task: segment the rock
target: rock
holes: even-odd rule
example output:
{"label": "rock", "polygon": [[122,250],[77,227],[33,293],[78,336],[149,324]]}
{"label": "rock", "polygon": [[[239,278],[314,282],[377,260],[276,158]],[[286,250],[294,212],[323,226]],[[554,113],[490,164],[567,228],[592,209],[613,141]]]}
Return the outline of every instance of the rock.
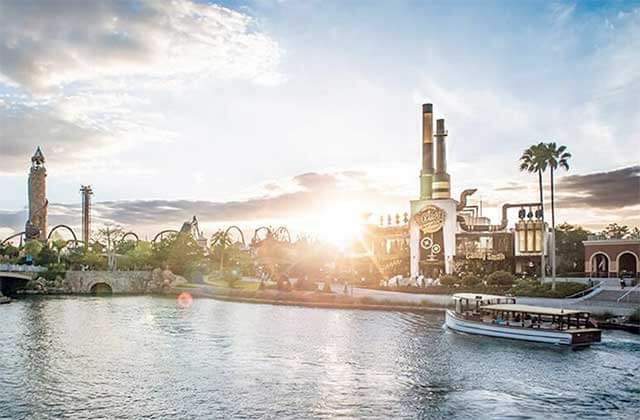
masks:
{"label": "rock", "polygon": [[170,286],[173,287],[177,287],[188,283],[188,281],[183,277],[178,275],[174,275],[174,278],[172,282],[171,280]]}
{"label": "rock", "polygon": [[30,280],[29,280],[25,286],[25,289],[30,290],[37,291],[41,292],[46,291],[46,281],[43,277],[38,277],[38,278]]}
{"label": "rock", "polygon": [[163,269],[157,268],[152,271],[151,280],[147,285],[147,292],[154,293],[158,293],[170,288],[178,287],[189,282],[184,277],[176,275],[168,269]]}

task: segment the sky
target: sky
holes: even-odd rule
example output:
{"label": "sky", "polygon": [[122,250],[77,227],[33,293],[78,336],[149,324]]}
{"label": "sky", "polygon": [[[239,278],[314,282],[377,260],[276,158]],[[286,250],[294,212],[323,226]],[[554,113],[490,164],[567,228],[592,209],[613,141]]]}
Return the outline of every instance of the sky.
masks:
{"label": "sky", "polygon": [[207,234],[234,223],[248,230],[264,224],[285,226],[323,238],[340,236],[369,213],[374,222],[381,214],[406,212],[419,191],[421,103],[433,103],[436,118],[445,118],[449,132],[447,153],[454,198],[465,188],[479,188],[472,200],[482,203],[487,215],[496,217],[503,202],[533,202],[537,197],[537,177],[519,172],[517,159],[527,146],[542,141],[555,141],[571,151],[570,171],[557,174],[557,219],[596,230],[611,222],[640,225],[640,1],[615,2],[325,1],[256,0],[213,2],[130,0],[91,2],[76,0],[8,0],[0,3],[0,238],[22,229],[26,220],[27,177],[32,153],[40,145],[47,159],[50,224],[80,225],[80,185],[93,185],[95,218],[96,224],[118,224],[147,236],[165,228],[176,228],[196,214]]}

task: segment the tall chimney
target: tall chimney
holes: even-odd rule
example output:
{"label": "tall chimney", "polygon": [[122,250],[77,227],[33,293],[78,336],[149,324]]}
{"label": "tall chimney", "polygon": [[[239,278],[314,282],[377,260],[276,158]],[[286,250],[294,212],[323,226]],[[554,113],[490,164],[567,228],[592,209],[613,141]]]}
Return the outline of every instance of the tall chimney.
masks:
{"label": "tall chimney", "polygon": [[420,198],[424,200],[432,199],[432,187],[434,170],[433,159],[433,108],[432,104],[428,103],[422,105],[422,161]]}
{"label": "tall chimney", "polygon": [[447,172],[446,163],[446,146],[445,139],[448,133],[445,129],[445,119],[438,119],[436,123],[436,131],[435,135],[436,141],[436,169],[433,181],[433,199],[445,199],[450,198],[450,177]]}

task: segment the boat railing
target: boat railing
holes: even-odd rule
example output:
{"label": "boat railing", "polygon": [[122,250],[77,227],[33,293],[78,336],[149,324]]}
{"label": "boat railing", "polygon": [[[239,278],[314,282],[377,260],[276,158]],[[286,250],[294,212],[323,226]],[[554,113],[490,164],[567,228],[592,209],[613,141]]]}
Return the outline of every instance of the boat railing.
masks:
{"label": "boat railing", "polygon": [[616,302],[619,303],[633,292],[640,289],[640,283],[637,284],[631,288],[621,296],[618,298]]}
{"label": "boat railing", "polygon": [[590,293],[598,288],[602,286],[605,281],[601,280],[596,284],[586,289],[580,291],[576,293],[569,296],[566,296],[565,299],[569,299],[582,297]]}

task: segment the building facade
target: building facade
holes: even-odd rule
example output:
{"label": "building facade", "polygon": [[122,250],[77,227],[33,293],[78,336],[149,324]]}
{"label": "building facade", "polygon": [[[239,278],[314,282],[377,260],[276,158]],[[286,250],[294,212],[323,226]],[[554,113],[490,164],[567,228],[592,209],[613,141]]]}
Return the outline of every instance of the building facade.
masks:
{"label": "building facade", "polygon": [[[433,130],[433,104],[423,104],[422,109],[422,152],[420,178],[420,195],[418,199],[410,201],[410,213],[401,220],[400,215],[393,216],[381,217],[379,226],[365,225],[363,239],[348,258],[357,272],[365,277],[369,275],[384,278],[400,275],[416,278],[420,275],[430,278],[437,278],[444,274],[471,272],[478,273],[502,270],[535,276],[540,271],[542,256],[547,255],[549,237],[547,224],[543,222],[542,208],[539,202],[516,202],[502,205],[501,220],[496,224],[482,214],[482,206],[468,204],[468,198],[475,193],[476,189],[463,190],[458,200],[451,198],[451,178],[447,171],[446,140],[448,135],[444,119],[438,119]],[[513,227],[509,228],[509,215],[517,212]]]}
{"label": "building facade", "polygon": [[595,235],[583,241],[584,249],[585,275],[592,277],[619,277],[623,276],[640,277],[640,239],[610,239]]}

